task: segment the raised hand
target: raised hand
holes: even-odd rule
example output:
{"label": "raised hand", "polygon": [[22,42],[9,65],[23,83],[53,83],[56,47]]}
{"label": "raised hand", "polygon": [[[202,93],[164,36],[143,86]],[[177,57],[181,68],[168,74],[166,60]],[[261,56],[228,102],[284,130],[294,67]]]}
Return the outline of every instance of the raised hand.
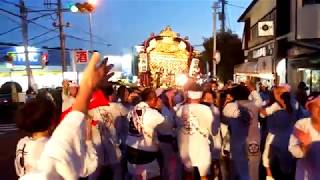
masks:
{"label": "raised hand", "polygon": [[76,100],[73,106],[73,110],[78,111],[85,113],[87,113],[88,109],[89,102],[92,94],[95,89],[101,82],[109,79],[113,74],[114,73],[109,73],[109,72],[113,66],[114,65],[106,65],[107,61],[107,59],[105,59],[102,63],[98,65],[99,59],[100,61],[100,54],[95,52],[92,56],[92,57],[89,63],[84,71],[82,80],[81,80],[79,92],[76,98]]}
{"label": "raised hand", "polygon": [[99,83],[104,80],[104,81],[109,79],[113,74],[114,73],[109,73],[109,72],[113,66],[114,65],[107,65],[107,59],[103,60],[101,64],[98,65],[99,59],[100,61],[100,57],[99,53],[95,52],[93,54],[91,59],[85,70],[84,69],[83,77],[80,84],[80,88],[87,88],[92,91],[96,88]]}

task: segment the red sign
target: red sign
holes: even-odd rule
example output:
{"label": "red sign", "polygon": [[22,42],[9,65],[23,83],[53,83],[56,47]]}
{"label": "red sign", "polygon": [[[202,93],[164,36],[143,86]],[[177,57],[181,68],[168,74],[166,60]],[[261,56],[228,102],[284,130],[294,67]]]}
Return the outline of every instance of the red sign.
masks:
{"label": "red sign", "polygon": [[78,50],[76,51],[75,52],[75,62],[78,63],[87,63],[88,61],[88,51]]}

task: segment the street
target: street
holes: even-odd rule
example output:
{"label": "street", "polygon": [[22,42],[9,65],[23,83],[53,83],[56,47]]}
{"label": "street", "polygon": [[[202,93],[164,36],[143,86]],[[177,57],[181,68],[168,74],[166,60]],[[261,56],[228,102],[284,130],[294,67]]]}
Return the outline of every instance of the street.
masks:
{"label": "street", "polygon": [[19,139],[24,136],[24,133],[18,131],[14,124],[0,124],[0,142],[1,146],[0,151],[0,179],[3,180],[16,180],[17,178],[14,167],[14,163],[15,151],[16,145]]}

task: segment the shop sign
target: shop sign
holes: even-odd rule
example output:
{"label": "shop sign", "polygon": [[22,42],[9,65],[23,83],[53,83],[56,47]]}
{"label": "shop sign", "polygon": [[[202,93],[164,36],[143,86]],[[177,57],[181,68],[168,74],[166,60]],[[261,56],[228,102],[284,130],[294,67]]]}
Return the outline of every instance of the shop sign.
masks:
{"label": "shop sign", "polygon": [[261,36],[273,36],[274,34],[274,28],[273,21],[262,21],[264,22],[259,22],[258,25],[258,35]]}
{"label": "shop sign", "polygon": [[88,58],[89,54],[88,51],[84,50],[75,50],[74,53],[74,59],[76,63],[81,64],[85,64],[88,62],[89,56]]}
{"label": "shop sign", "polygon": [[255,59],[261,57],[263,57],[267,55],[266,51],[266,47],[261,47],[263,48],[260,48],[256,50],[253,51],[253,58]]}
{"label": "shop sign", "polygon": [[[24,47],[25,46],[15,46],[17,47],[8,48],[6,52],[3,54],[6,54],[5,57],[8,57],[11,59],[11,62],[13,66],[25,66],[26,62]],[[31,66],[40,66],[42,61],[42,53],[40,48],[30,47],[28,47],[28,57],[30,65]],[[3,58],[5,59],[7,58]]]}
{"label": "shop sign", "polygon": [[272,56],[273,52],[274,46],[273,44],[269,44],[269,45],[264,46],[260,48],[250,51],[249,54],[250,55],[252,56],[248,56],[253,58],[251,59],[255,59],[267,56]]}

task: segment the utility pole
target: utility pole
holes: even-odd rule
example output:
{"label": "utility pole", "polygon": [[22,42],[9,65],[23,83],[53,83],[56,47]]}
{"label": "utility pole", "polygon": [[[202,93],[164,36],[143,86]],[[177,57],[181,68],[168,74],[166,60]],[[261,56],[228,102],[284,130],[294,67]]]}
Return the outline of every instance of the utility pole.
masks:
{"label": "utility pole", "polygon": [[214,2],[212,7],[213,9],[213,49],[212,60],[213,68],[213,72],[212,76],[215,77],[216,77],[216,58],[215,60],[216,56],[216,33],[217,35],[216,30],[216,18],[217,10],[219,7],[218,8],[218,3],[216,2]]}
{"label": "utility pole", "polygon": [[20,10],[21,22],[22,32],[24,48],[25,60],[26,67],[26,71],[28,79],[28,87],[31,87],[31,78],[32,74],[30,66],[29,56],[28,51],[28,30],[27,13],[27,8],[25,7],[24,0],[20,0]]}
{"label": "utility pole", "polygon": [[224,33],[225,31],[225,10],[226,0],[220,0],[221,2],[221,9],[222,7],[221,12],[221,18],[220,16],[221,22],[221,32]]}
{"label": "utility pole", "polygon": [[65,50],[65,38],[64,29],[63,19],[62,8],[62,4],[61,0],[57,0],[57,13],[59,22],[58,27],[59,27],[60,39],[61,56],[62,72],[62,73],[66,71],[67,71],[66,55]]}

